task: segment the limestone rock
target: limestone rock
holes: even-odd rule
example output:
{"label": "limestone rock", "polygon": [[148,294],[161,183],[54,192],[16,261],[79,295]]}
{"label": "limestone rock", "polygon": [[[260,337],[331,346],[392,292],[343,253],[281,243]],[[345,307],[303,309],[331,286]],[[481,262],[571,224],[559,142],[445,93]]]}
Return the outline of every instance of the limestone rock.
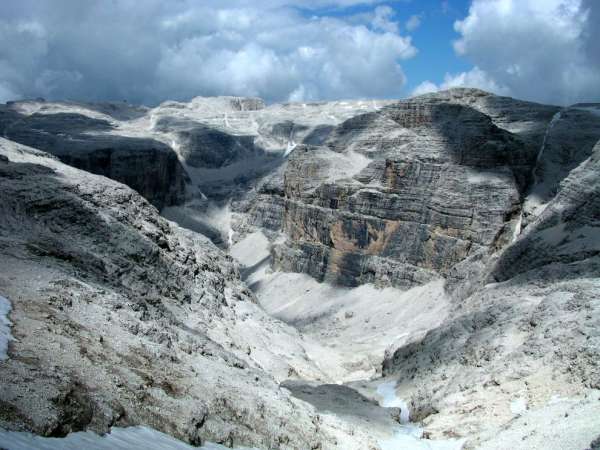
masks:
{"label": "limestone rock", "polygon": [[51,437],[86,429],[104,433],[112,426],[147,425],[197,445],[205,440],[233,445],[250,445],[265,448],[337,448],[337,440],[346,435],[351,448],[366,448],[372,443],[362,431],[352,437],[330,420],[320,421],[311,407],[294,399],[277,384],[291,373],[318,379],[324,375],[305,357],[297,331],[267,316],[255,303],[253,295],[241,282],[236,265],[207,239],[164,220],[150,204],[130,188],[113,181],[72,168],[39,151],[0,138],[0,292],[12,302],[11,322],[14,341],[10,341],[9,358],[0,365],[0,424],[2,428],[28,430]]}
{"label": "limestone rock", "polygon": [[187,176],[176,155],[171,148],[159,141],[146,137],[134,137],[120,136],[112,133],[113,125],[109,121],[73,112],[37,112],[26,116],[10,105],[0,112],[0,129],[6,138],[50,153],[59,157],[65,163],[96,174],[103,175],[124,183],[136,190],[158,208],[182,203],[185,197],[185,184]]}

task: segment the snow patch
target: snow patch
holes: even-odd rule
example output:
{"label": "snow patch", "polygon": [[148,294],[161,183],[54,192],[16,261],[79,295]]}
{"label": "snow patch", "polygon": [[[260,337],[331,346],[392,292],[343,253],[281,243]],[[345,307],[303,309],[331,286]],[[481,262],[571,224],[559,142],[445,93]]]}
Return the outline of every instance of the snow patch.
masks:
{"label": "snow patch", "polygon": [[520,234],[522,230],[522,224],[523,214],[521,210],[518,217],[513,230],[512,242],[515,242]]}
{"label": "snow patch", "polygon": [[[423,439],[414,432],[408,431],[405,429],[399,429],[392,438],[378,441],[381,450],[461,450],[465,442],[465,439],[455,440],[429,440]],[[422,434],[422,430],[414,428],[417,430]]]}
{"label": "snow patch", "polygon": [[400,408],[401,412],[400,415],[400,419],[401,423],[408,423],[410,419],[410,414],[409,409],[407,403],[396,395],[396,381],[391,381],[380,384],[377,388],[377,393],[383,398],[380,402],[380,406],[388,408],[397,407],[395,408]]}
{"label": "snow patch", "polygon": [[296,148],[297,144],[292,140],[291,140],[289,141],[288,141],[286,150],[284,153],[284,157],[285,157],[289,156],[292,151]]}
{"label": "snow patch", "polygon": [[524,398],[520,397],[520,398],[513,400],[510,405],[510,409],[512,413],[516,415],[520,415],[526,411],[527,409],[527,400]]}
{"label": "snow patch", "polygon": [[[63,438],[47,438],[24,432],[13,432],[0,430],[0,446],[7,450],[79,450],[83,449],[106,450],[223,450],[228,448],[218,444],[208,443],[200,447],[194,447],[158,431],[145,427],[131,427],[127,428],[113,428],[110,433],[104,436],[100,436],[92,432],[80,432],[72,433]],[[235,447],[239,450],[254,450],[247,447]]]}
{"label": "snow patch", "polygon": [[538,153],[535,166],[533,172],[534,185],[538,184],[538,177],[537,173],[543,157],[544,152],[546,148],[548,139],[551,132],[555,125],[561,118],[562,110],[554,115],[551,120],[545,132],[541,147]]}
{"label": "snow patch", "polygon": [[409,411],[408,406],[405,401],[399,398],[396,393],[396,381],[390,381],[379,384],[377,388],[377,394],[381,396],[380,406],[385,407],[396,407],[401,409],[400,420],[403,426],[397,428],[394,434],[391,438],[378,441],[381,450],[459,450],[463,447],[465,440],[431,440],[423,439],[423,430],[415,425],[409,423]]}
{"label": "snow patch", "polygon": [[11,304],[8,299],[0,295],[0,360],[6,360],[8,357],[7,350],[8,352],[8,342],[13,339],[13,338],[10,332],[10,327],[12,324],[8,318],[8,315],[11,310]]}

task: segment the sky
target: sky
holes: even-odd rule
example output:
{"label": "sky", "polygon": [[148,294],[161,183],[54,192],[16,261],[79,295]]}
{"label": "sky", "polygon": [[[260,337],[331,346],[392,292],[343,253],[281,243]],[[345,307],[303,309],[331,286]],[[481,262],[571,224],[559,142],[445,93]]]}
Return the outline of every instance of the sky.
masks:
{"label": "sky", "polygon": [[600,102],[600,0],[189,0],[2,0],[0,11],[0,102],[33,97],[87,101],[125,100],[132,103],[154,105],[166,100],[188,100],[196,96],[228,95],[261,97],[270,102],[371,98],[402,98],[457,86],[474,87],[527,100],[564,105],[580,102]]}

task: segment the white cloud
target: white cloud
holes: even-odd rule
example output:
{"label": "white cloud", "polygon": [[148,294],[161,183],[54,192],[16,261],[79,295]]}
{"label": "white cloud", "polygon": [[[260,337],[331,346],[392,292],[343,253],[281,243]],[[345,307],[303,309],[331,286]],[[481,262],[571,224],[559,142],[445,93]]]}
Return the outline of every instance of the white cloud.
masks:
{"label": "white cloud", "polygon": [[379,6],[375,8],[373,21],[372,22],[373,26],[377,29],[394,33],[397,33],[399,28],[397,22],[393,21],[392,19],[395,14],[392,8],[386,5],[382,6]]}
{"label": "white cloud", "polygon": [[412,95],[421,95],[427,93],[450,89],[456,87],[467,87],[480,89],[500,95],[511,95],[510,89],[505,86],[497,84],[495,80],[491,79],[486,73],[477,67],[469,71],[456,74],[446,74],[442,83],[438,85],[430,81],[424,81],[412,91]]}
{"label": "white cloud", "polygon": [[455,29],[462,36],[453,44],[457,54],[467,59],[477,66],[476,73],[458,75],[458,82],[475,82],[508,91],[514,96],[549,103],[568,104],[580,101],[600,101],[600,2],[592,0],[474,0],[471,5],[468,16],[455,24]]}
{"label": "white cloud", "polygon": [[421,20],[422,20],[420,15],[412,15],[407,21],[405,25],[406,29],[409,31],[413,31],[417,29],[421,24]]}
{"label": "white cloud", "polygon": [[[250,3],[241,0],[205,1],[182,0],[177,2],[114,0],[108,8],[103,1],[57,0],[50,2],[22,0],[8,5],[0,13],[0,99],[6,100],[11,96],[83,99],[87,100],[126,99],[135,102],[155,103],[165,99],[185,99],[199,95],[258,95],[269,101],[363,97],[400,97],[406,80],[400,62],[417,53],[410,37],[399,35],[391,7],[378,4],[379,0],[263,0]],[[359,3],[372,5],[372,14],[362,22],[346,20],[338,15],[325,17],[299,12],[298,8],[343,7]]]}
{"label": "white cloud", "polygon": [[411,96],[416,96],[426,94],[443,90],[441,87],[432,82],[428,80],[421,82],[411,93]]}

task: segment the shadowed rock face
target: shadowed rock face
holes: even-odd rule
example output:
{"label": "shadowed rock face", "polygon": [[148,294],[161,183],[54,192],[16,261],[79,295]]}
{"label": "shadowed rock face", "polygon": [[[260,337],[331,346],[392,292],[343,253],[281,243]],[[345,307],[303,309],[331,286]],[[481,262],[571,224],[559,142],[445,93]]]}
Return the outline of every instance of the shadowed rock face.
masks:
{"label": "shadowed rock face", "polygon": [[185,185],[187,176],[176,155],[170,147],[154,139],[121,136],[109,133],[114,129],[108,121],[89,117],[81,114],[71,113],[41,114],[37,113],[27,116],[6,108],[0,116],[0,127],[4,136],[16,142],[46,151],[56,156],[69,165],[125,183],[137,191],[159,209],[168,206],[182,203],[185,196]]}
{"label": "shadowed rock face", "polygon": [[176,137],[182,158],[190,166],[197,168],[208,168],[212,169],[224,167],[242,159],[250,159],[265,154],[254,145],[254,135],[235,135],[189,120],[175,119],[169,116],[158,119],[154,128],[158,131],[173,133]]}
{"label": "shadowed rock face", "polygon": [[[491,280],[503,282],[521,274],[554,265],[572,267],[575,276],[595,276],[600,269],[597,262],[600,256],[600,175],[600,142],[598,142],[587,159],[572,171],[561,183],[558,192],[535,221],[525,229],[519,240],[504,252],[495,265],[491,275]],[[542,272],[542,279],[554,278],[548,273]],[[563,278],[567,278],[566,268],[559,275]],[[600,377],[598,381],[600,387]]]}

